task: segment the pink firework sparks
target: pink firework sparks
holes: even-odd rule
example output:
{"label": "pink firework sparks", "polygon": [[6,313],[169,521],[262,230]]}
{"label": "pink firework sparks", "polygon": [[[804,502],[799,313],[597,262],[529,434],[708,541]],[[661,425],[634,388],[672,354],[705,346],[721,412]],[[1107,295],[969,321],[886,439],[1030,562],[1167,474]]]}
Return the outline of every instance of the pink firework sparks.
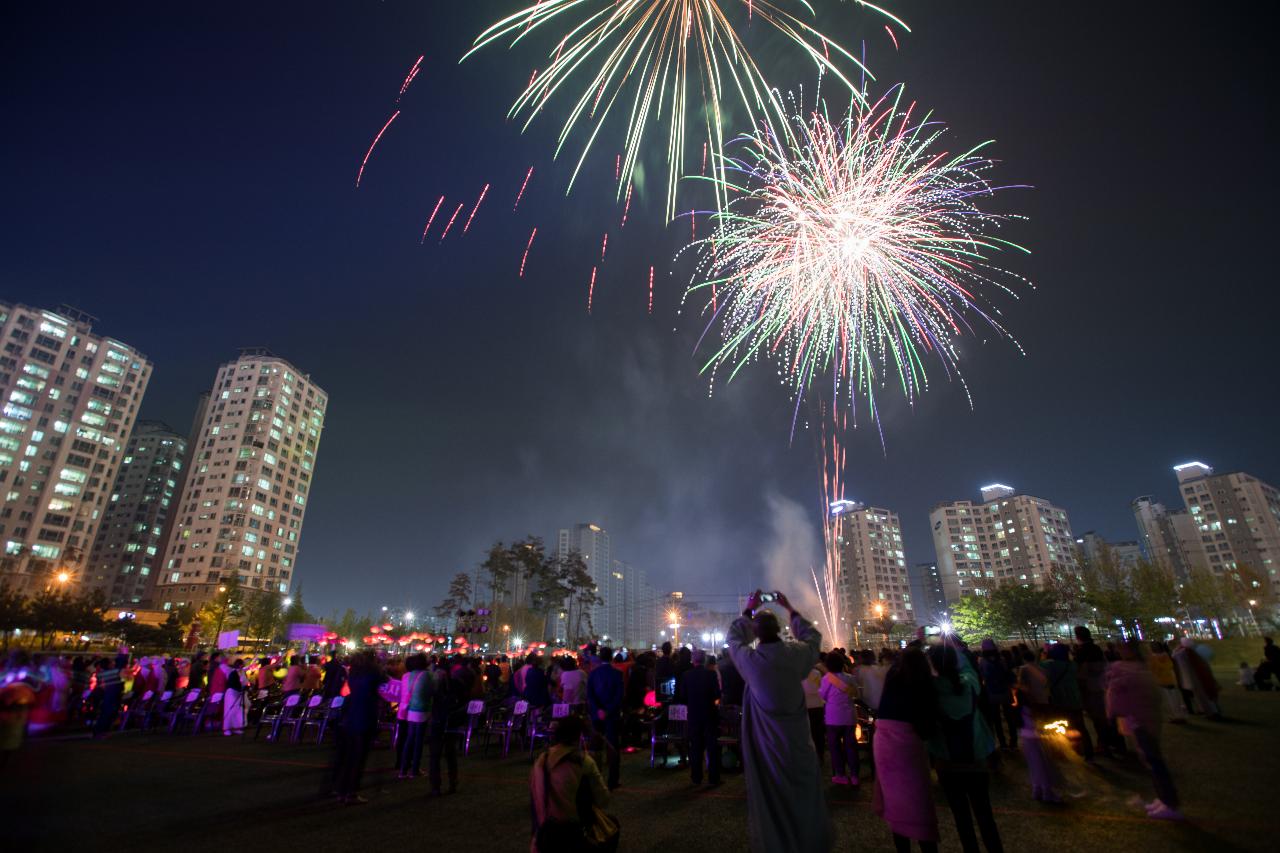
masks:
{"label": "pink firework sparks", "polygon": [[532,70],[531,76],[526,88],[527,90],[531,90],[538,74],[538,70],[536,68]]}
{"label": "pink firework sparks", "polygon": [[416,61],[407,74],[403,81],[396,99],[396,103],[398,103],[420,71],[420,67],[425,55],[421,55]]}
{"label": "pink firework sparks", "polygon": [[359,188],[363,172],[374,149],[391,123],[399,116],[400,111],[396,110],[375,137],[365,155],[357,174],[356,187]]}
{"label": "pink firework sparks", "polygon": [[517,209],[533,172],[534,168],[531,166],[528,171],[513,205],[513,212]]}
{"label": "pink firework sparks", "polygon": [[463,209],[464,205],[463,203],[459,203],[458,207],[457,207],[446,225],[441,237],[440,242],[442,243],[447,235],[447,234],[457,217],[459,212]]}
{"label": "pink firework sparks", "polygon": [[885,25],[886,32],[888,33],[896,50],[898,50],[899,46],[895,35],[891,28],[887,25]]}
{"label": "pink firework sparks", "polygon": [[606,250],[607,250],[608,233],[606,232],[603,237],[601,254],[601,258],[600,262],[603,263],[605,259]]}
{"label": "pink firework sparks", "polygon": [[594,289],[597,273],[597,267],[593,266],[590,279],[587,306],[587,310],[589,315],[591,314],[592,308]]}
{"label": "pink firework sparks", "polygon": [[704,176],[706,174],[707,156],[707,144],[704,140],[703,144],[702,157],[702,163],[701,172]]}
{"label": "pink firework sparks", "polygon": [[519,275],[522,279],[525,268],[530,249],[538,228],[534,227],[531,234],[525,249],[520,266]]}
{"label": "pink firework sparks", "polygon": [[620,180],[621,154],[617,154],[615,161],[615,181]]}
{"label": "pink firework sparks", "polygon": [[483,201],[486,195],[490,185],[486,184],[483,189],[464,226],[463,233],[467,233],[471,223],[479,207]]}
{"label": "pink firework sparks", "polygon": [[654,267],[651,265],[649,272],[648,303],[648,313],[653,314],[654,288]]}
{"label": "pink firework sparks", "polygon": [[446,196],[442,195],[437,202],[427,221],[422,234],[420,245],[425,244],[425,238]]}
{"label": "pink firework sparks", "polygon": [[695,211],[691,209],[690,213],[691,229],[691,238],[692,242],[696,242],[696,218]]}
{"label": "pink firework sparks", "polygon": [[626,194],[623,214],[620,227],[624,227],[627,221],[632,192],[632,185],[629,181]]}

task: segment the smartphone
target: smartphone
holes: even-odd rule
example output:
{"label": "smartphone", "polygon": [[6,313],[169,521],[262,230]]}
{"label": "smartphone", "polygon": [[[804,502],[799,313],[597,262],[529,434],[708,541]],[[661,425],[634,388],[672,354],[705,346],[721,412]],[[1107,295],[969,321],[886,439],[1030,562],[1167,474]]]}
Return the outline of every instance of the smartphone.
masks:
{"label": "smartphone", "polygon": [[765,592],[760,595],[759,599],[761,603],[772,602],[777,599],[777,593],[773,592]]}

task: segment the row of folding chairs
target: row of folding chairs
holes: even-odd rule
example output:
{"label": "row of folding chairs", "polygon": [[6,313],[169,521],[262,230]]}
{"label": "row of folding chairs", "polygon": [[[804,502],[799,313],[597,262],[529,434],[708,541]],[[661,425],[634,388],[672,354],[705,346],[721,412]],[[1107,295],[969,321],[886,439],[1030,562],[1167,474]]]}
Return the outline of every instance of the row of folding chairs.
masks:
{"label": "row of folding chairs", "polygon": [[[655,765],[659,750],[663,755],[664,765],[673,745],[683,752],[687,747],[688,735],[688,706],[680,704],[667,704],[650,722],[650,768]],[[740,749],[741,737],[742,709],[736,705],[720,705],[719,710],[719,733],[717,737],[717,744],[736,753]]]}
{"label": "row of folding chairs", "polygon": [[224,693],[208,695],[198,688],[181,692],[165,691],[158,694],[149,689],[139,697],[131,695],[122,706],[118,728],[121,732],[133,726],[143,731],[164,730],[174,734],[186,732],[198,733],[214,726],[221,718]]}
{"label": "row of folding chairs", "polygon": [[[291,694],[278,702],[268,703],[257,719],[254,737],[258,739],[264,727],[268,729],[267,741],[279,741],[286,733],[291,743],[302,743],[309,729],[314,729],[316,733],[316,743],[322,743],[329,729],[340,719],[345,699],[339,695],[328,700],[320,694],[313,694],[304,701],[301,694]],[[260,691],[263,695],[268,691]]]}

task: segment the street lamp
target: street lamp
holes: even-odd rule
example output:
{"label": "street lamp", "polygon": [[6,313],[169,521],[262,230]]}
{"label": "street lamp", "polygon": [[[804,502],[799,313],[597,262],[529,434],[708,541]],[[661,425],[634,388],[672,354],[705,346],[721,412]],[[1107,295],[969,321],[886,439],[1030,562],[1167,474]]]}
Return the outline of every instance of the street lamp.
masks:
{"label": "street lamp", "polygon": [[70,574],[67,570],[62,570],[57,573],[56,578],[59,584],[66,584],[70,579]]}
{"label": "street lamp", "polygon": [[291,597],[285,597],[282,602],[283,607],[287,609],[292,606],[293,601]]}

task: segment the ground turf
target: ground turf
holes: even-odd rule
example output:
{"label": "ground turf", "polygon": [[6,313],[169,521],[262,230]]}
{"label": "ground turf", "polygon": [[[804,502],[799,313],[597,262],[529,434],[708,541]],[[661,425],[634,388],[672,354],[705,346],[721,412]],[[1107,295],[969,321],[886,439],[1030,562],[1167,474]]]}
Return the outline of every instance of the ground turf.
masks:
{"label": "ground turf", "polygon": [[[515,851],[528,849],[528,756],[501,759],[477,754],[462,759],[461,785],[457,795],[428,800],[426,780],[395,781],[388,748],[374,750],[364,785],[370,804],[343,808],[321,794],[329,746],[275,744],[215,736],[174,736],[124,733],[99,743],[77,738],[30,741],[0,772],[5,850],[343,851]],[[1280,693],[1244,693],[1234,687],[1224,699],[1230,722],[1215,724],[1196,718],[1189,726],[1167,726],[1166,755],[1185,802],[1187,823],[1150,822],[1131,799],[1152,797],[1149,778],[1136,760],[1068,766],[1071,787],[1084,794],[1066,806],[1047,806],[1031,801],[1020,756],[1013,755],[993,778],[993,802],[1007,851],[1227,851],[1275,849],[1280,813],[1275,803],[1280,735]],[[721,789],[691,790],[684,770],[647,768],[647,753],[624,758],[623,784],[612,806],[623,826],[622,849],[727,853],[745,849],[745,799],[741,775],[728,775]],[[888,830],[870,809],[872,783],[865,778],[861,790],[831,789],[827,793],[841,851],[891,851]],[[943,849],[959,849],[950,815],[944,806],[939,809]]]}

